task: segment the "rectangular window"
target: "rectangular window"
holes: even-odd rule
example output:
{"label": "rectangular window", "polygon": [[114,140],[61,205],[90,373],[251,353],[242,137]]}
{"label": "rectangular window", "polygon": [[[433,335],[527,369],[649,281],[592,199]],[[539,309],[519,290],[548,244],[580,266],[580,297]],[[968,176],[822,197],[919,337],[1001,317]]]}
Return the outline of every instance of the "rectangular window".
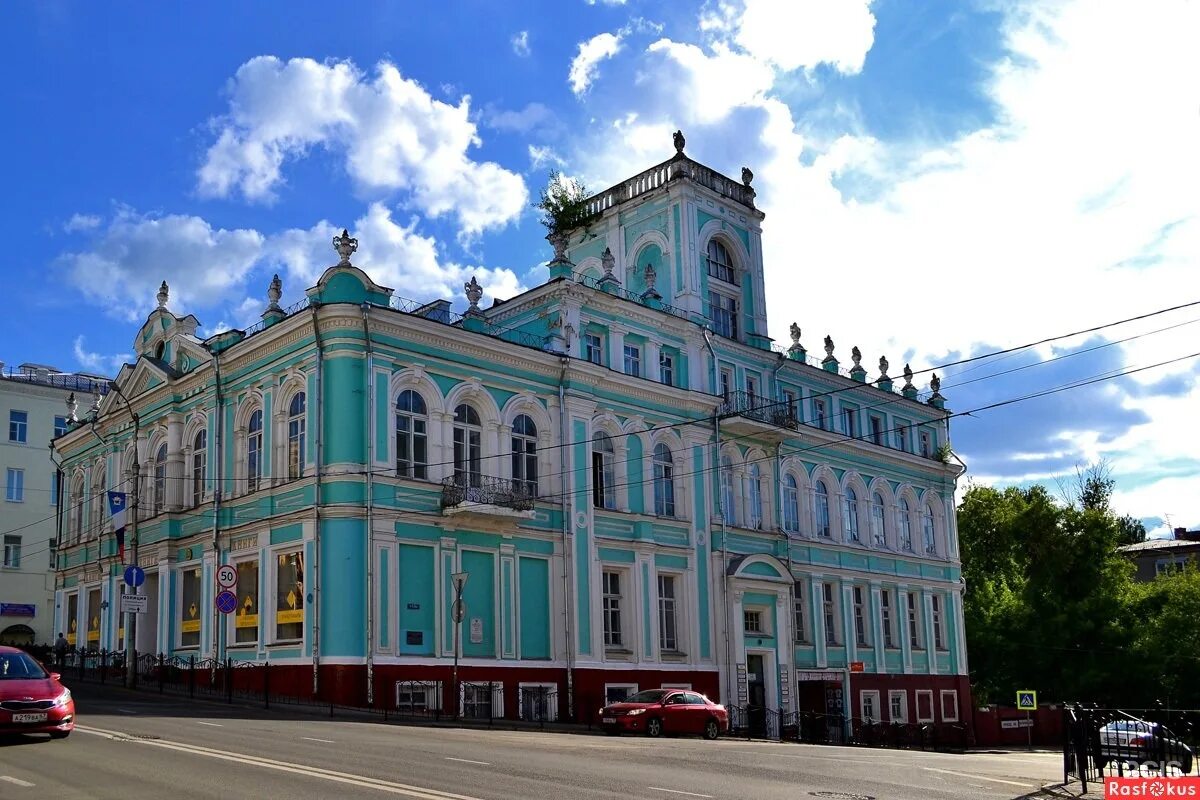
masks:
{"label": "rectangular window", "polygon": [[877,445],[884,446],[884,426],[883,419],[877,416],[870,416],[871,440]]}
{"label": "rectangular window", "polygon": [[236,565],[238,578],[237,585],[238,604],[235,614],[235,643],[240,644],[254,643],[258,641],[259,619],[259,594],[258,590],[259,572],[259,561],[253,560],[241,562]]}
{"label": "rectangular window", "polygon": [[896,646],[895,642],[893,612],[891,599],[892,595],[892,590],[884,588],[881,592],[880,596],[881,608],[882,626],[885,648],[894,649]]}
{"label": "rectangular window", "polygon": [[275,598],[275,641],[291,641],[303,639],[304,611],[305,598],[304,589],[303,552],[280,553],[276,555]]}
{"label": "rectangular window", "polygon": [[933,693],[932,690],[916,690],[915,694],[916,704],[916,715],[918,723],[928,723],[934,721]]}
{"label": "rectangular window", "polygon": [[763,633],[762,620],[762,612],[757,610],[746,610],[743,612],[744,620],[744,631],[747,633]]}
{"label": "rectangular window", "polygon": [[836,598],[835,586],[831,583],[822,583],[824,623],[827,645],[838,645],[837,627]]}
{"label": "rectangular window", "polygon": [[804,599],[805,595],[803,583],[796,582],[794,588],[795,599],[794,606],[794,642],[798,644],[806,642],[806,632]]}
{"label": "rectangular window", "polygon": [[605,646],[611,648],[621,648],[623,644],[621,609],[622,602],[621,587],[621,574],[616,572],[602,572],[603,629]]}
{"label": "rectangular window", "polygon": [[641,377],[641,351],[638,346],[626,344],[624,347],[624,372],[629,375],[637,377]]}
{"label": "rectangular window", "polygon": [[660,353],[659,360],[659,374],[660,382],[665,385],[674,385],[674,360],[672,354]]}
{"label": "rectangular window", "polygon": [[13,568],[15,569],[20,567],[22,538],[20,535],[5,535],[3,541],[3,566],[7,568]]}
{"label": "rectangular window", "polygon": [[890,721],[893,723],[907,723],[908,719],[907,710],[907,693],[903,690],[889,690],[889,699]]}
{"label": "rectangular window", "polygon": [[940,690],[940,702],[942,722],[957,722],[959,718],[957,690]]}
{"label": "rectangular window", "polygon": [[911,452],[911,447],[909,441],[909,429],[907,423],[898,421],[896,425],[897,443],[897,448],[905,452]]}
{"label": "rectangular window", "polygon": [[615,484],[614,457],[611,452],[592,452],[593,502],[594,508],[615,509]]}
{"label": "rectangular window", "polygon": [[875,723],[880,720],[879,711],[879,707],[880,695],[878,690],[865,690],[860,693],[860,712],[861,718],[864,723]]}
{"label": "rectangular window", "polygon": [[826,429],[827,425],[826,406],[826,401],[823,399],[814,399],[813,403],[814,419],[813,424],[820,429]]}
{"label": "rectangular window", "polygon": [[64,416],[54,416],[54,439],[66,433],[68,428],[67,418]]}
{"label": "rectangular window", "polygon": [[720,394],[727,402],[730,398],[733,390],[733,372],[723,369],[720,374]]}
{"label": "rectangular window", "polygon": [[920,439],[920,455],[923,457],[928,458],[932,457],[932,441],[930,432],[926,431],[920,431],[919,435]]}
{"label": "rectangular window", "polygon": [[5,499],[9,502],[23,502],[23,495],[24,469],[8,468],[6,471],[6,490]]}
{"label": "rectangular window", "polygon": [[26,411],[10,410],[9,417],[9,441],[17,443],[26,443],[28,434],[28,415]]}
{"label": "rectangular window", "polygon": [[198,566],[183,569],[180,575],[180,643],[181,647],[198,647],[200,643],[202,617],[204,613],[201,591],[202,568]]}
{"label": "rectangular window", "polygon": [[635,684],[605,684],[605,703],[608,704],[623,702],[629,697],[638,692],[638,686]]}
{"label": "rectangular window", "polygon": [[747,375],[745,380],[746,386],[746,392],[748,397],[749,407],[753,409],[757,408],[758,388],[757,379],[751,376]]}
{"label": "rectangular window", "polygon": [[100,645],[100,625],[103,612],[101,605],[101,590],[97,588],[88,591],[87,598],[87,608],[85,620],[86,624],[86,640],[88,649],[98,649]]}
{"label": "rectangular window", "polygon": [[922,649],[920,631],[918,607],[918,596],[916,592],[907,592],[907,610],[910,644],[911,648],[917,650]]}
{"label": "rectangular window", "polygon": [[665,575],[658,575],[659,606],[659,629],[660,649],[664,651],[678,651],[675,585],[676,581],[675,576]]}
{"label": "rectangular window", "polygon": [[738,335],[737,316],[737,303],[736,299],[715,291],[710,291],[709,296],[710,313],[714,332],[723,337],[736,339]]}
{"label": "rectangular window", "polygon": [[78,593],[67,595],[67,611],[65,619],[66,633],[67,642],[70,647],[75,647],[78,640],[77,635],[79,596]]}
{"label": "rectangular window", "polygon": [[56,506],[58,501],[59,483],[59,477],[57,473],[52,473],[50,477],[50,493],[49,504],[52,506]]}
{"label": "rectangular window", "polygon": [[856,642],[858,646],[868,646],[867,623],[867,616],[865,608],[864,593],[863,588],[859,586],[853,587],[854,615]]}
{"label": "rectangular window", "polygon": [[797,411],[797,396],[795,391],[791,390],[784,390],[783,394],[786,410],[786,418],[790,421],[796,420],[798,416]]}
{"label": "rectangular window", "polygon": [[597,334],[593,333],[584,333],[584,356],[587,361],[599,365],[603,365],[603,346],[601,337]]}
{"label": "rectangular window", "polygon": [[844,408],[843,413],[844,431],[847,436],[854,437],[858,437],[857,413],[857,409],[848,408]]}
{"label": "rectangular window", "polygon": [[944,639],[942,620],[941,598],[938,594],[931,595],[932,611],[932,618],[935,647],[938,650],[946,650]]}
{"label": "rectangular window", "polygon": [[53,570],[57,568],[57,544],[55,539],[50,539],[48,543],[49,561],[49,568]]}
{"label": "rectangular window", "polygon": [[519,683],[518,688],[520,702],[518,710],[520,719],[528,721],[557,721],[557,685],[552,683]]}

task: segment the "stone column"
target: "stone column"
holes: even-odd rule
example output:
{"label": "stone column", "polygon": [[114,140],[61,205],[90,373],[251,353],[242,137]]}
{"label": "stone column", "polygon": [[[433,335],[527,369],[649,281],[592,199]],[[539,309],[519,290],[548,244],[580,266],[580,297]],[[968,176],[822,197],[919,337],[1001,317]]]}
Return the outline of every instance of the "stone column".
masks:
{"label": "stone column", "polygon": [[167,418],[167,445],[168,457],[165,473],[166,482],[165,511],[177,511],[182,508],[187,486],[184,473],[185,459],[183,443],[183,419],[181,415],[173,414]]}
{"label": "stone column", "polygon": [[898,620],[903,663],[903,670],[906,675],[912,673],[912,647],[909,623],[908,596],[908,584],[899,584],[896,589],[896,597],[899,614]]}

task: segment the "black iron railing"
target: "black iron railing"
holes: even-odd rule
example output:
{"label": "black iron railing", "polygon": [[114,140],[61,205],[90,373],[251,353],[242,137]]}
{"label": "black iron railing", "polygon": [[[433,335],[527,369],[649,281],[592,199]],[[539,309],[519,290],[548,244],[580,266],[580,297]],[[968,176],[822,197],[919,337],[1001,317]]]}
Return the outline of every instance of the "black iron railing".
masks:
{"label": "black iron railing", "polygon": [[498,506],[520,511],[528,511],[533,509],[537,494],[536,485],[529,481],[504,479],[485,476],[474,473],[461,473],[444,479],[442,483],[442,508],[451,508],[466,504],[485,506]]}
{"label": "black iron railing", "polygon": [[719,412],[724,416],[739,416],[771,425],[793,429],[798,428],[799,422],[794,410],[786,401],[777,400],[739,390],[728,393],[722,403]]}

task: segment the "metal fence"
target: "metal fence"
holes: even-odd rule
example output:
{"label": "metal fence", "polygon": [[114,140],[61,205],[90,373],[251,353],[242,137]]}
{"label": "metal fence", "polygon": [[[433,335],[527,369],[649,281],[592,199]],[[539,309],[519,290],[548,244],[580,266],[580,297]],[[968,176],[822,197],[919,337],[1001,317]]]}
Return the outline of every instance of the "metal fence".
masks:
{"label": "metal fence", "polygon": [[1173,710],[1160,706],[1149,709],[1109,709],[1076,704],[1063,707],[1063,726],[1064,784],[1077,779],[1086,794],[1089,782],[1100,783],[1106,776],[1149,775],[1166,776],[1200,775],[1196,752],[1200,747],[1200,710]]}
{"label": "metal fence", "polygon": [[762,738],[813,744],[845,745],[945,751],[962,751],[970,745],[967,725],[959,723],[886,723],[870,719],[848,718],[843,715],[780,710],[757,706],[728,706],[731,737]]}

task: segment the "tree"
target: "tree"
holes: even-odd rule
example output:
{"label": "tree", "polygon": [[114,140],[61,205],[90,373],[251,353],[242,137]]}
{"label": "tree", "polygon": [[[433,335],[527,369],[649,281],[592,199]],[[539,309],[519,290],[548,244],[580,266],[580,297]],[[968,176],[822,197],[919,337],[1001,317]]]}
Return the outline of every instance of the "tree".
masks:
{"label": "tree", "polygon": [[580,181],[563,176],[560,172],[553,170],[549,172],[547,184],[541,191],[539,201],[534,206],[543,212],[541,222],[551,234],[564,232],[580,224],[587,216],[585,202],[589,196],[586,188]]}

